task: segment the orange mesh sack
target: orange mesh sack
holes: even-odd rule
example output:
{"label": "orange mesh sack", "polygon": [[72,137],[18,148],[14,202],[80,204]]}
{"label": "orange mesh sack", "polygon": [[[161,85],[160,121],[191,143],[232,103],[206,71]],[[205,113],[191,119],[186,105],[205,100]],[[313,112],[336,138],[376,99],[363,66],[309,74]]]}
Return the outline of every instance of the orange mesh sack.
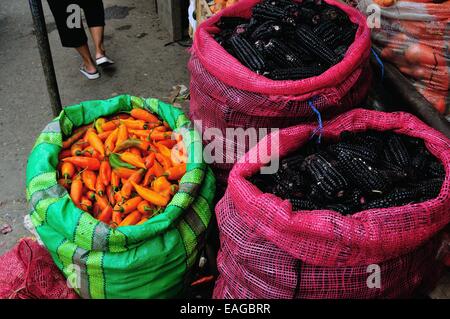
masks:
{"label": "orange mesh sack", "polygon": [[381,26],[372,28],[372,38],[374,46],[380,49],[382,59],[390,62],[397,66],[402,73],[409,78],[420,93],[442,114],[450,114],[449,88],[450,84],[450,53],[449,49],[450,31],[450,1],[439,1],[425,0],[404,1],[386,0],[361,0],[358,5],[359,10],[368,15],[374,15],[374,5],[379,5],[381,15],[379,21]]}

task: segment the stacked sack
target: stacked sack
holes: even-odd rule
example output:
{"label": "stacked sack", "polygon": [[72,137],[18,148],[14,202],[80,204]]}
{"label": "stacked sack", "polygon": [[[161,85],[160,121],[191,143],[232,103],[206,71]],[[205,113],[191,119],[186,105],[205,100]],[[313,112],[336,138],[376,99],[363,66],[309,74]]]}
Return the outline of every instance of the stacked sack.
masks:
{"label": "stacked sack", "polygon": [[[218,258],[219,278],[215,285],[214,297],[222,299],[309,298],[315,299],[330,298],[405,298],[429,291],[439,278],[445,256],[442,252],[446,242],[442,240],[441,233],[450,220],[450,140],[408,113],[387,113],[356,109],[323,124],[322,143],[338,141],[343,135],[371,131],[384,132],[389,131],[419,141],[440,164],[439,176],[440,182],[435,192],[425,199],[418,195],[412,201],[396,196],[388,206],[369,205],[350,214],[339,213],[336,207],[298,208],[295,200],[287,200],[257,187],[252,178],[269,162],[258,155],[268,154],[274,160],[283,159],[299,150],[305,149],[315,130],[314,125],[300,125],[284,129],[265,138],[233,167],[229,177],[226,193],[215,208],[220,232],[221,247]],[[311,188],[325,187],[327,166],[322,166],[317,173],[322,182],[310,184]],[[370,181],[373,176],[361,175],[362,171],[355,171],[355,175],[362,181]],[[301,170],[288,176],[302,176]],[[334,194],[333,201],[338,200],[342,194]],[[355,158],[357,162],[363,163],[360,158]]]}
{"label": "stacked sack", "polygon": [[[200,25],[196,32],[188,66],[191,74],[190,90],[191,94],[190,109],[190,117],[194,120],[201,120],[203,134],[208,128],[217,128],[223,136],[214,136],[215,145],[227,145],[227,149],[231,149],[232,158],[226,154],[226,150],[217,150],[220,154],[214,157],[222,157],[222,163],[214,163],[220,181],[225,181],[234,162],[248,151],[248,144],[243,145],[231,140],[226,140],[225,134],[227,128],[281,128],[316,119],[318,112],[323,116],[333,113],[339,113],[360,103],[366,96],[370,83],[371,75],[369,65],[370,45],[370,32],[366,24],[366,19],[360,12],[338,1],[326,0],[327,4],[341,9],[356,26],[356,33],[353,41],[340,62],[332,66],[319,75],[297,80],[274,80],[245,66],[241,60],[231,55],[215,38],[221,30],[217,25],[223,17],[235,17],[248,19],[252,18],[252,9],[264,1],[258,0],[243,0],[232,6],[221,11]],[[210,136],[203,136],[204,143],[210,142],[214,139]],[[279,0],[272,3],[288,2]],[[298,4],[298,1],[289,1]]]}
{"label": "stacked sack", "polygon": [[450,53],[448,44],[450,39],[449,25],[450,9],[450,1],[429,1],[425,0],[405,1],[383,1],[361,0],[357,7],[363,12],[369,15],[373,14],[373,4],[379,5],[381,12],[380,27],[372,28],[372,37],[374,44],[381,52],[381,58],[396,65],[403,74],[409,78],[420,93],[442,114],[450,114],[449,90],[450,86]]}

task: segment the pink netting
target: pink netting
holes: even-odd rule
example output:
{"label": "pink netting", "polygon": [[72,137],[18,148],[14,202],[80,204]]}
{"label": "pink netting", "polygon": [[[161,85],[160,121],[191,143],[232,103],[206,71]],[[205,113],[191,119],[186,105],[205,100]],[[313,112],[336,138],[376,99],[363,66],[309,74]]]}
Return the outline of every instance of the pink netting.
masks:
{"label": "pink netting", "polygon": [[79,298],[75,291],[69,288],[64,277],[54,263],[47,250],[31,239],[25,238],[20,241],[14,248],[0,257],[0,299],[75,299]]}
{"label": "pink netting", "polygon": [[[261,0],[243,0],[237,4],[220,12],[202,23],[196,32],[188,66],[191,74],[191,85],[190,115],[192,120],[202,120],[202,132],[211,127],[220,129],[225,135],[225,128],[283,128],[314,119],[315,115],[307,101],[313,101],[314,106],[325,116],[342,112],[359,104],[367,94],[370,85],[371,75],[369,64],[370,46],[370,33],[363,15],[355,9],[333,0],[326,1],[344,10],[353,22],[359,25],[354,43],[350,46],[343,60],[319,76],[297,81],[274,81],[253,72],[244,66],[217,43],[211,35],[219,30],[213,25],[223,16],[234,16],[249,17],[253,6]],[[219,169],[224,170],[224,175],[227,176],[232,164],[217,165],[213,164]],[[211,139],[204,139],[205,144]]]}
{"label": "pink netting", "polygon": [[[229,176],[226,194],[215,208],[220,232],[221,246],[218,261],[220,277],[213,295],[217,298],[339,298],[401,297],[410,295],[418,288],[432,285],[441,263],[435,259],[441,240],[432,240],[450,221],[450,140],[435,130],[430,128],[412,115],[405,113],[386,113],[357,109],[340,116],[324,125],[322,136],[325,140],[336,140],[342,131],[389,130],[423,139],[426,146],[445,166],[446,176],[439,196],[426,202],[391,208],[366,210],[348,217],[329,210],[303,211],[293,212],[290,202],[269,194],[265,194],[245,179],[260,170],[262,163],[255,161],[260,148],[254,148],[234,167]],[[280,131],[278,151],[275,147],[269,154],[282,157],[306,143],[314,130],[315,125],[300,125]],[[371,264],[378,264],[381,268],[381,289],[369,289],[366,284],[367,268]],[[259,144],[267,146],[273,137],[269,136]]]}

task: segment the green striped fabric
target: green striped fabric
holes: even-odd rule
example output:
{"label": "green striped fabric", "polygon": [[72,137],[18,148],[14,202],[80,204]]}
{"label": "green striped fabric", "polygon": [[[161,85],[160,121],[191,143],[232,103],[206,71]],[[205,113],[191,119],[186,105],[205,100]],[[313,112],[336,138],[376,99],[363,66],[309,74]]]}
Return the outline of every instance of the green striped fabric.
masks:
{"label": "green striped fabric", "polygon": [[[215,193],[215,177],[202,159],[202,148],[201,139],[184,113],[179,109],[156,99],[146,99],[125,95],[106,100],[85,102],[65,108],[58,117],[47,125],[37,139],[28,160],[26,180],[27,190],[27,199],[30,204],[30,216],[36,230],[58,266],[81,297],[86,298],[168,298],[177,297],[183,290],[187,275],[194,264],[204,243],[204,237],[212,216],[213,209],[212,205]],[[154,217],[142,225],[121,227],[113,229],[95,219],[75,206],[66,190],[57,183],[57,175],[58,155],[62,148],[62,142],[75,128],[92,122],[98,117],[111,115],[121,111],[130,111],[133,107],[144,108],[157,114],[170,125],[173,130],[182,134],[188,153],[187,172],[180,182],[180,188],[162,214]]]}

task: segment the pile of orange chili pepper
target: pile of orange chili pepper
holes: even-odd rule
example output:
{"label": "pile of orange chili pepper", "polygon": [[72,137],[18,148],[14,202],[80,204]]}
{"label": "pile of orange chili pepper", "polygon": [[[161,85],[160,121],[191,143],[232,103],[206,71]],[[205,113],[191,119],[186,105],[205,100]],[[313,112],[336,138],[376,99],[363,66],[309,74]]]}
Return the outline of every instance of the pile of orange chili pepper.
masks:
{"label": "pile of orange chili pepper", "polygon": [[110,118],[99,118],[92,124],[78,128],[63,144],[63,148],[59,155],[60,162],[58,166],[59,178],[58,182],[69,191],[72,200],[77,207],[89,213],[97,219],[113,227],[143,224],[152,217],[162,212],[178,189],[179,181],[186,171],[187,153],[180,134],[172,132],[168,124],[144,109],[133,109],[130,114],[120,113]]}

